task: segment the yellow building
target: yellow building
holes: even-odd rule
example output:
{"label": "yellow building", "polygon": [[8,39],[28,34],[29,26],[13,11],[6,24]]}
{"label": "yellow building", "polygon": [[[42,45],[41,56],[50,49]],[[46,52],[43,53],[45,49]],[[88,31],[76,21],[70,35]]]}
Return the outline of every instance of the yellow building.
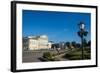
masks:
{"label": "yellow building", "polygon": [[23,49],[31,50],[35,50],[46,49],[50,49],[51,48],[51,44],[48,40],[48,37],[46,35],[43,35],[39,36],[28,36],[28,37],[23,39]]}

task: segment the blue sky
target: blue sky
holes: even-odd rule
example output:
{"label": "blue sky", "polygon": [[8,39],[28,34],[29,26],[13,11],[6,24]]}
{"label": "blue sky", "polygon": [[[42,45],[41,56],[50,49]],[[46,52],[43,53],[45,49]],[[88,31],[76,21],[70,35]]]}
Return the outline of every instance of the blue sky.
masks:
{"label": "blue sky", "polygon": [[88,40],[92,39],[90,38],[91,32],[90,33],[91,27],[90,29],[91,25],[91,14],[89,13],[83,13],[67,12],[63,12],[47,11],[43,11],[27,10],[23,10],[22,23],[22,32],[23,36],[38,35],[47,35],[49,39],[49,41],[59,42],[64,41],[64,42],[69,41],[71,42],[72,41],[80,42],[80,39],[78,35],[77,34],[78,29],[79,31],[79,27],[78,25],[81,21],[85,23],[86,28],[85,29],[89,32],[86,38]]}

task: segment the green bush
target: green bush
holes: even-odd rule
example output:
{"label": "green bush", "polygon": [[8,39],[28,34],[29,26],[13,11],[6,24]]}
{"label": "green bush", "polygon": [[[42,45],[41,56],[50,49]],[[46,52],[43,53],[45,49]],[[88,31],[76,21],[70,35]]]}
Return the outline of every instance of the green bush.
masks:
{"label": "green bush", "polygon": [[43,54],[43,58],[45,58],[49,60],[53,60],[53,56],[52,53],[48,52],[44,52]]}
{"label": "green bush", "polygon": [[61,61],[59,59],[54,57],[56,55],[50,52],[44,52],[43,55],[43,59],[45,59],[47,61]]}

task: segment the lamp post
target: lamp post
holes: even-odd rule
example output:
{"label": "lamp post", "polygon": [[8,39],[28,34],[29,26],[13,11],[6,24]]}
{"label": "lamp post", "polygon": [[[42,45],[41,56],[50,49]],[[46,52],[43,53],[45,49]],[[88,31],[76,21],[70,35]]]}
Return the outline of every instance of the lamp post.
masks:
{"label": "lamp post", "polygon": [[82,50],[82,61],[84,58],[84,46],[83,43],[84,45],[83,41],[84,37],[84,34],[85,30],[84,32],[85,26],[85,24],[81,23],[80,24],[80,29],[82,34],[81,38]]}
{"label": "lamp post", "polygon": [[84,40],[83,42],[84,38],[84,35],[86,31],[85,30],[85,24],[81,22],[80,21],[79,27],[80,31],[78,33],[79,37],[80,35],[81,40],[82,52],[82,61],[84,58],[84,42],[83,44]]}

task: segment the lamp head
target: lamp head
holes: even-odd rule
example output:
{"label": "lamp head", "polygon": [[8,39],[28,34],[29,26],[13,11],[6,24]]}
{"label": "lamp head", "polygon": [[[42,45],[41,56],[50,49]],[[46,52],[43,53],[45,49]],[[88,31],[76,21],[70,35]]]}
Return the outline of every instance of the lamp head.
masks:
{"label": "lamp head", "polygon": [[79,26],[81,30],[84,30],[85,28],[85,24],[81,22],[80,22]]}

